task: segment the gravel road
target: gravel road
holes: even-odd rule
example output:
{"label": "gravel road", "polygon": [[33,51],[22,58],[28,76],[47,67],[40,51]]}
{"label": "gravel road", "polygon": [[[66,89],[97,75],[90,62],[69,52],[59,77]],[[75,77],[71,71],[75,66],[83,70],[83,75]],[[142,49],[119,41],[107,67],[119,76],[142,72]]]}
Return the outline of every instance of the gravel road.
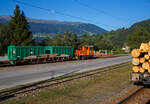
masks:
{"label": "gravel road", "polygon": [[87,70],[91,70],[103,67],[112,65],[117,64],[124,62],[131,61],[131,56],[121,56],[123,57],[107,58],[95,59],[80,61],[70,61],[66,62],[52,63],[45,64],[27,65],[23,66],[5,67],[1,67],[0,70],[0,90],[6,88],[8,88],[13,87],[17,85],[21,85],[32,82],[37,81],[43,80],[58,76],[66,74],[78,72],[82,72]]}

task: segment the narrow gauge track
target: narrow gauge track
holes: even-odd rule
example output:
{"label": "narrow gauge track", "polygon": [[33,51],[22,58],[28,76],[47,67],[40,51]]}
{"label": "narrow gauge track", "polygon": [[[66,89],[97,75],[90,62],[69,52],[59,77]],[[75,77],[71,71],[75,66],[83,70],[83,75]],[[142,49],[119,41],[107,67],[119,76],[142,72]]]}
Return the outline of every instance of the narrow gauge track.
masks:
{"label": "narrow gauge track", "polygon": [[130,95],[121,100],[118,104],[150,104],[148,102],[150,101],[150,97],[149,99],[150,93],[150,88],[142,86],[139,86],[135,89],[137,90]]}
{"label": "narrow gauge track", "polygon": [[[26,63],[22,61],[18,61],[18,64],[16,65],[11,64],[11,61],[10,60],[4,61],[0,61],[0,68],[3,67],[12,67],[16,66],[29,65],[40,64],[53,63],[61,62],[74,61],[85,61],[83,60],[77,60],[73,59],[69,60],[61,60],[57,59],[59,60],[55,60],[47,62],[33,63]],[[125,56],[129,56],[127,55],[110,55],[106,56],[94,57],[90,59],[86,59],[89,60],[102,58],[111,58]]]}
{"label": "narrow gauge track", "polygon": [[98,69],[86,72],[80,73],[73,75],[65,75],[61,77],[55,78],[50,79],[46,80],[31,84],[20,86],[22,87],[11,89],[12,90],[8,90],[4,91],[6,90],[0,92],[0,101],[2,101],[6,100],[10,98],[13,98],[20,94],[26,93],[32,91],[30,92],[40,89],[45,88],[51,86],[53,86],[61,84],[72,81],[74,80],[83,78],[93,76],[99,74],[100,74],[113,70],[117,70],[117,68],[118,68],[129,65],[131,63],[128,62],[124,63],[115,65],[102,68],[100,70]]}

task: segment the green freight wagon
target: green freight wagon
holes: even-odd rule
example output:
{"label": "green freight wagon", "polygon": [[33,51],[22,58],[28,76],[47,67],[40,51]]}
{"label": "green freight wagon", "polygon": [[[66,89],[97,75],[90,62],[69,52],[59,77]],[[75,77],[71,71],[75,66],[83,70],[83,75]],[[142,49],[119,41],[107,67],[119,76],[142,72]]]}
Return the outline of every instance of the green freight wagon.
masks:
{"label": "green freight wagon", "polygon": [[55,54],[62,55],[63,54],[73,57],[73,48],[70,46],[45,46],[46,55],[47,54]]}
{"label": "green freight wagon", "polygon": [[8,46],[8,59],[14,61],[18,60],[22,60],[26,57],[31,56],[38,56],[42,54],[45,54],[45,51],[43,46]]}
{"label": "green freight wagon", "polygon": [[8,49],[8,59],[14,61],[18,60],[22,60],[26,57],[31,56],[39,56],[43,54],[56,54],[60,55],[64,54],[69,56],[72,57],[73,57],[73,48],[70,46],[9,46]]}

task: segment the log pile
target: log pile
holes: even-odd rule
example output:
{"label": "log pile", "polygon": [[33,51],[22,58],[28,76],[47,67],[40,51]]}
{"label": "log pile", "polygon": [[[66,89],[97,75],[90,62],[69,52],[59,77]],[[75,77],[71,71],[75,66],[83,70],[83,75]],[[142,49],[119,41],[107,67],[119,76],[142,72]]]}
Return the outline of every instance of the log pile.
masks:
{"label": "log pile", "polygon": [[141,45],[139,49],[133,49],[131,53],[132,58],[133,56],[132,62],[133,66],[132,71],[134,72],[138,72],[142,73],[146,72],[150,73],[150,42],[148,43],[141,43]]}
{"label": "log pile", "polygon": [[110,53],[105,54],[104,52],[100,52],[96,51],[95,54],[96,57],[107,56],[112,56],[114,54]]}
{"label": "log pile", "polygon": [[95,54],[96,57],[104,56],[106,54],[104,53],[103,53],[96,51]]}

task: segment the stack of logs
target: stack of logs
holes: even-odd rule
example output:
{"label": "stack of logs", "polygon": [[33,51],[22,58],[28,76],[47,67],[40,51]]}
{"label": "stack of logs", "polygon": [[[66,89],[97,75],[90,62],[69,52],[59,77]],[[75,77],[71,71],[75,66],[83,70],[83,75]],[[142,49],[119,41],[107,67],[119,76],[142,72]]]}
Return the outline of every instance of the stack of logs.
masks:
{"label": "stack of logs", "polygon": [[95,54],[96,57],[103,56],[106,54],[104,53],[103,53],[96,51]]}
{"label": "stack of logs", "polygon": [[133,72],[141,72],[139,73],[149,72],[150,74],[150,42],[148,43],[142,43],[140,47],[140,49],[136,49],[132,50],[131,54],[133,57],[132,61],[133,67]]}
{"label": "stack of logs", "polygon": [[106,53],[96,51],[95,54],[96,57],[107,56],[112,56],[113,54],[112,53],[108,53],[104,54]]}

